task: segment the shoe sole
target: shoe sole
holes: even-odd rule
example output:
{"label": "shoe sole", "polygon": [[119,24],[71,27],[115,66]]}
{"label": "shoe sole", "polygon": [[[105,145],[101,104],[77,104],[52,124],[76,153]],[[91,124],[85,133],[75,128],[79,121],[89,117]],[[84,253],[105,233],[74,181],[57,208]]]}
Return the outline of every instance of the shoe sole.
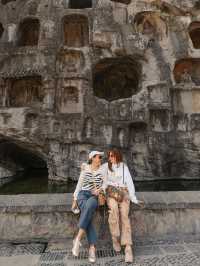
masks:
{"label": "shoe sole", "polygon": [[79,252],[78,254],[74,252],[73,248],[72,250],[72,254],[76,257],[80,256],[79,255]]}
{"label": "shoe sole", "polygon": [[89,259],[90,264],[91,263],[95,263],[96,261],[97,260],[93,260]]}

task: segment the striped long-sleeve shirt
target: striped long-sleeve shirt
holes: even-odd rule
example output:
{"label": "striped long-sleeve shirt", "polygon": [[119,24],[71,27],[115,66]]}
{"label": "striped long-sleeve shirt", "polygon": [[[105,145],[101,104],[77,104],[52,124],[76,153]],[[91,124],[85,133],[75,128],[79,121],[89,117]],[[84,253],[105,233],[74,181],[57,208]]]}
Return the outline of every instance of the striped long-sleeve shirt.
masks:
{"label": "striped long-sleeve shirt", "polygon": [[73,195],[75,200],[77,199],[78,193],[82,190],[89,190],[98,189],[102,187],[103,181],[103,177],[101,169],[101,167],[94,171],[91,170],[91,165],[87,164],[82,164],[81,168],[81,172],[79,178],[75,191]]}

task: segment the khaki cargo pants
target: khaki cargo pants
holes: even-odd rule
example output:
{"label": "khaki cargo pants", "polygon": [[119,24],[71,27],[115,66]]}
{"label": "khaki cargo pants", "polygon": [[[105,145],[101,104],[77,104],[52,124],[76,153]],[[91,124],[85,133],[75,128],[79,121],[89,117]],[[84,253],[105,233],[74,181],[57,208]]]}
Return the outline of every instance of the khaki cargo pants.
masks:
{"label": "khaki cargo pants", "polygon": [[129,212],[130,202],[131,201],[126,199],[119,203],[114,199],[110,197],[107,198],[107,202],[109,209],[109,214],[108,221],[111,235],[115,237],[120,237],[121,235],[121,245],[132,245],[132,239],[131,226],[129,216]]}

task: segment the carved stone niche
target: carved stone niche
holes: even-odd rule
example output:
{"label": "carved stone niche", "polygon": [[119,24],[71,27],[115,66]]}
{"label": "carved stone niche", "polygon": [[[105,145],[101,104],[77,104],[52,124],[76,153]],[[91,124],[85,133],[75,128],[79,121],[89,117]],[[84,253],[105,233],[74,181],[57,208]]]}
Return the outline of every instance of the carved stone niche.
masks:
{"label": "carved stone niche", "polygon": [[136,15],[134,19],[134,24],[136,28],[137,32],[148,35],[152,37],[158,37],[161,39],[165,36],[167,35],[167,26],[164,19],[161,16],[158,12],[146,11],[144,11],[137,14]]}
{"label": "carved stone niche", "polygon": [[128,135],[129,137],[128,127],[124,127],[124,125],[122,125],[118,127],[117,126],[116,133],[114,131],[113,133],[116,140],[116,144],[115,145],[122,148],[127,148],[129,143],[128,142]]}
{"label": "carved stone niche", "polygon": [[131,123],[129,127],[129,144],[132,145],[144,143],[147,143],[147,124],[143,122],[133,122],[135,123]]}
{"label": "carved stone niche", "polygon": [[26,115],[25,122],[25,127],[30,128],[34,128],[38,126],[38,121],[39,123],[38,118],[38,114],[34,113],[29,113]]}
{"label": "carved stone niche", "polygon": [[58,73],[62,72],[65,76],[68,73],[76,72],[81,71],[84,65],[84,57],[82,52],[81,51],[71,50],[66,50],[68,51],[63,50],[58,54],[57,63],[57,71]]}
{"label": "carved stone niche", "polygon": [[175,81],[178,83],[186,84],[187,83],[194,83],[194,84],[199,86],[200,84],[200,58],[183,58],[185,59],[181,59],[176,62],[175,65],[173,72]]}
{"label": "carved stone niche", "polygon": [[150,126],[152,130],[152,131],[159,132],[166,132],[170,131],[171,123],[170,111],[166,109],[157,109],[153,110],[154,109],[150,110]]}
{"label": "carved stone niche", "polygon": [[200,87],[196,87],[191,85],[192,86],[184,87],[185,88],[179,87],[174,87],[173,90],[173,108],[175,113],[191,114],[194,113],[200,113]]}
{"label": "carved stone niche", "polygon": [[38,6],[38,3],[33,1],[32,1],[28,3],[28,11],[29,15],[36,15]]}
{"label": "carved stone niche", "polygon": [[0,40],[2,36],[3,35],[4,29],[2,23],[0,23]]}
{"label": "carved stone niche", "polygon": [[31,76],[30,77],[18,78],[11,78],[6,80],[7,88],[7,106],[10,107],[20,107],[35,106],[39,106],[42,104],[44,95],[43,96],[41,76]]}
{"label": "carved stone niche", "polygon": [[161,84],[157,84],[149,86],[148,87],[149,105],[150,106],[160,106],[158,105],[165,106],[169,106],[170,104],[170,93],[169,88],[166,83],[159,83]]}
{"label": "carved stone niche", "polygon": [[85,1],[81,0],[69,0],[69,8],[76,9],[92,8],[92,0],[83,0]]}
{"label": "carved stone niche", "polygon": [[188,129],[189,119],[187,114],[179,113],[178,114],[173,116],[173,121],[174,129],[177,131],[182,132],[186,132]]}
{"label": "carved stone niche", "polygon": [[63,22],[64,46],[65,45],[71,47],[83,47],[88,45],[89,43],[89,33],[88,18],[83,15],[74,14],[72,15],[68,15],[64,17]]}
{"label": "carved stone niche", "polygon": [[141,73],[141,67],[140,63],[130,57],[118,57],[116,58],[107,58],[100,61],[94,66],[93,71],[93,81],[94,95],[100,98],[104,98],[108,101],[112,101],[120,99],[128,98],[135,94],[136,94],[140,91],[139,85]]}
{"label": "carved stone niche", "polygon": [[193,45],[195,49],[200,49],[200,22],[198,21],[194,21],[196,22],[192,22],[189,27],[188,30],[190,37],[192,41]]}
{"label": "carved stone niche", "polygon": [[60,84],[58,94],[58,105],[57,107],[59,112],[62,113],[82,113],[83,109],[83,102],[82,89],[82,85],[81,81],[67,80],[63,80]]}
{"label": "carved stone niche", "polygon": [[38,19],[26,18],[28,19],[26,19],[20,23],[18,33],[18,46],[34,46],[38,45],[39,36],[40,30],[40,23]]}

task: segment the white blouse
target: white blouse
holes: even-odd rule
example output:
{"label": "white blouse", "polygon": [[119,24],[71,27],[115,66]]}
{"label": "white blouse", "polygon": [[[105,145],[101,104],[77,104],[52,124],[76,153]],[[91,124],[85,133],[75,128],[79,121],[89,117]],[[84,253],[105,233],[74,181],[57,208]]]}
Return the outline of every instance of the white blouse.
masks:
{"label": "white blouse", "polygon": [[103,173],[104,179],[105,177],[104,183],[103,185],[104,189],[109,185],[115,186],[118,187],[126,187],[128,190],[130,199],[132,202],[137,204],[138,202],[135,192],[135,187],[130,173],[127,165],[122,162],[118,164],[112,164],[112,167],[113,171],[110,171],[108,167],[108,163],[103,164],[101,168]]}

